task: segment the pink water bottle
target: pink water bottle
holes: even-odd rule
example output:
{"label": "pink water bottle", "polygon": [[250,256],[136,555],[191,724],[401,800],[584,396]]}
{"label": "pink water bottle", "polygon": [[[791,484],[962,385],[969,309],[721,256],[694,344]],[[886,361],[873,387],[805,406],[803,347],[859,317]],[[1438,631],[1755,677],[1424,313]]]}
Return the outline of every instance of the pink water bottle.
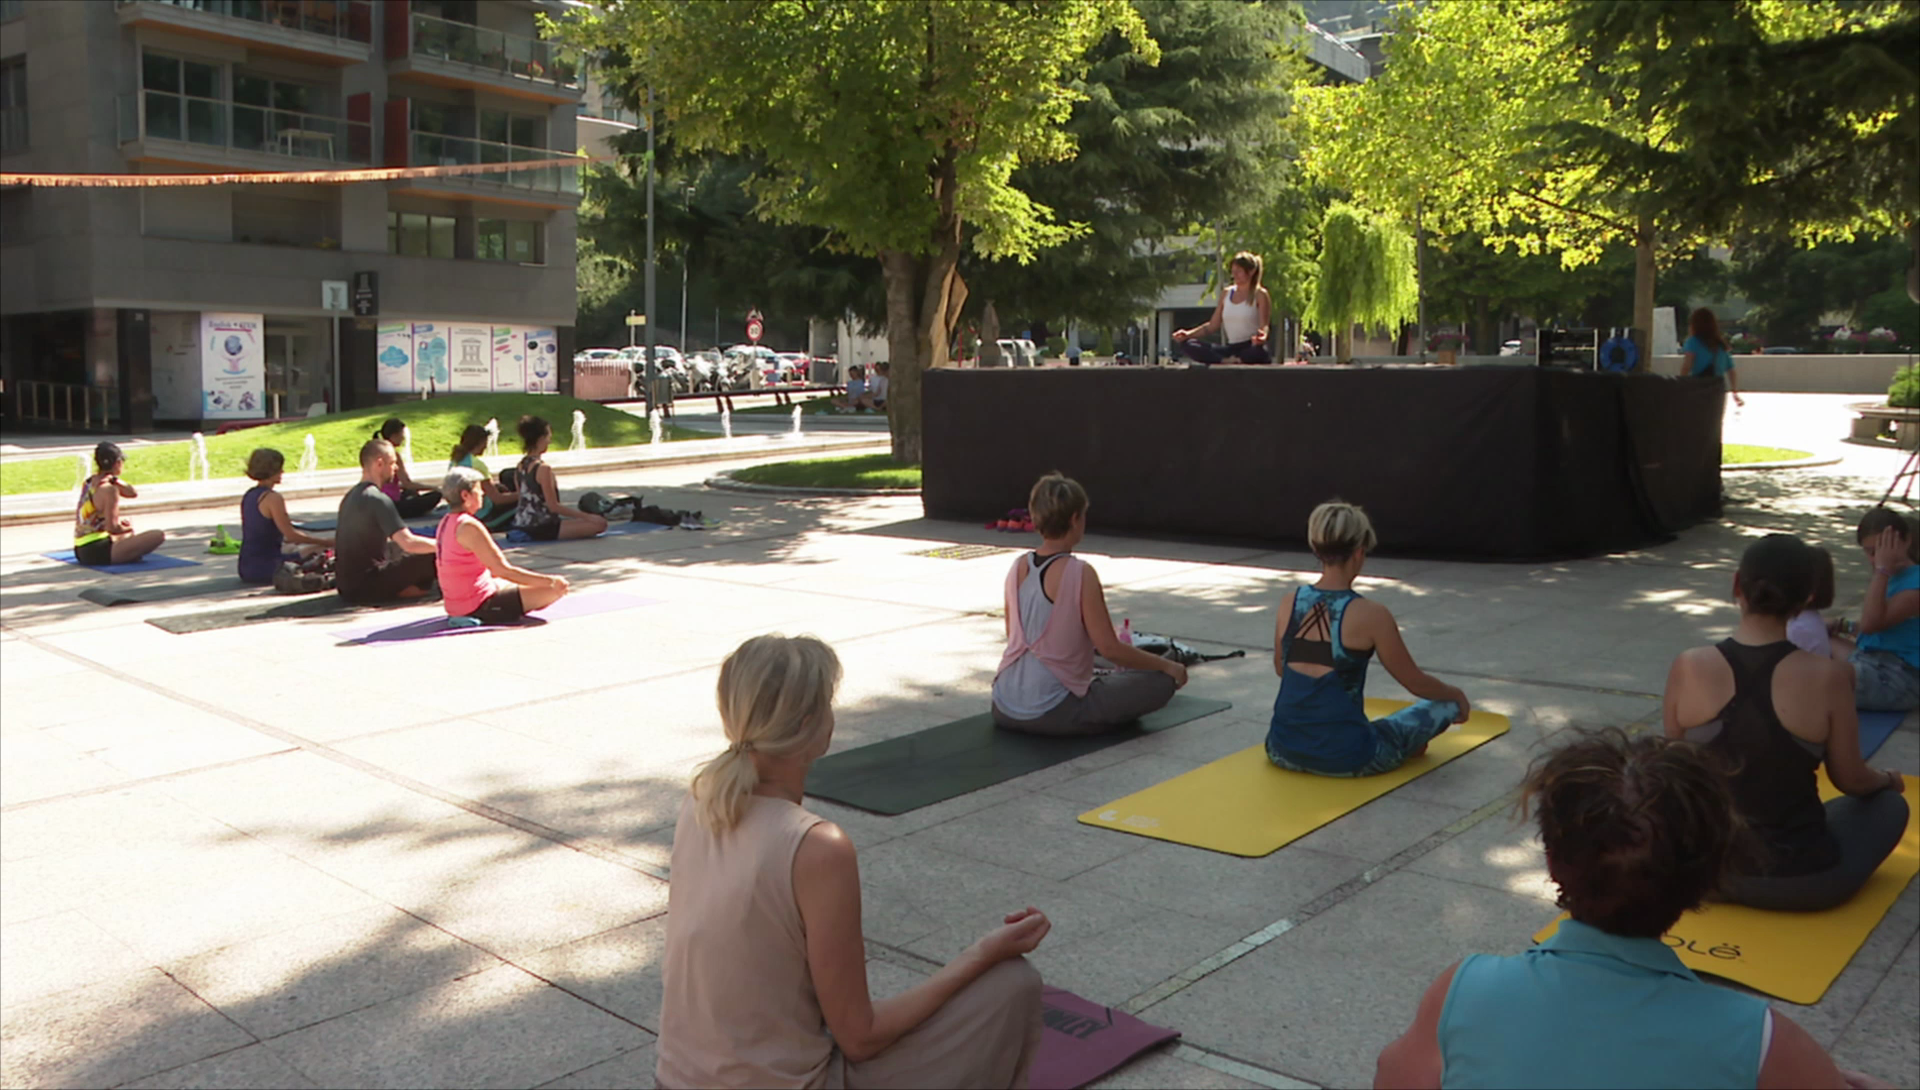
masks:
{"label": "pink water bottle", "polygon": [[1118,637],[1121,643],[1131,646],[1132,642],[1132,634],[1130,618],[1123,618],[1123,623],[1118,633]]}

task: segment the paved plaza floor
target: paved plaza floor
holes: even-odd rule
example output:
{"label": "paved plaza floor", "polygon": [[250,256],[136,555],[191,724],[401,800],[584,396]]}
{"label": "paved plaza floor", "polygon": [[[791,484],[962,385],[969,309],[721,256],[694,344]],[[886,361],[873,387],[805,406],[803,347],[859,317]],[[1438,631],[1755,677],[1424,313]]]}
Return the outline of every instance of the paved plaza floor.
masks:
{"label": "paved plaza floor", "polygon": [[[8,525],[0,554],[0,1086],[581,1087],[651,1085],[672,820],[693,768],[723,745],[712,700],[718,663],[743,638],[771,631],[819,634],[844,662],[835,752],[982,711],[1002,645],[1001,588],[1008,561],[1029,539],[921,517],[917,498],[796,500],[706,491],[711,463],[567,475],[565,489],[619,489],[725,521],[708,533],[668,531],[524,549],[516,561],[571,578],[577,593],[618,589],[656,603],[519,631],[390,644],[344,645],[338,633],[368,619],[323,616],[174,636],[145,620],[219,605],[200,599],[102,609],[75,596],[104,577],[39,558],[69,540],[64,524]],[[1866,582],[1852,521],[1880,495],[1902,456],[1842,444],[1845,399],[1757,394],[1728,423],[1728,438],[1844,454],[1838,466],[1726,477],[1727,517],[1635,553],[1556,563],[1494,565],[1388,558],[1371,560],[1363,590],[1393,608],[1420,663],[1512,721],[1511,733],[1261,859],[1242,859],[1082,826],[1076,814],[1260,741],[1276,687],[1271,657],[1276,600],[1312,566],[1309,555],[1263,545],[1101,536],[1085,542],[1118,619],[1244,658],[1194,667],[1187,693],[1234,702],[1231,710],[894,819],[817,802],[858,845],[874,993],[900,991],[1016,907],[1038,905],[1055,924],[1033,961],[1049,981],[1185,1034],[1100,1083],[1108,1087],[1368,1086],[1378,1050],[1403,1029],[1428,981],[1465,952],[1518,952],[1556,912],[1537,842],[1511,819],[1513,793],[1526,763],[1569,727],[1658,729],[1659,693],[1675,652],[1724,637],[1737,617],[1728,593],[1737,552],[1756,534],[1787,529],[1834,549],[1846,606]],[[1902,1086],[1920,1086],[1920,895],[1912,884],[1818,1005],[1779,1004],[1841,1061]],[[127,580],[224,576],[232,560],[199,552],[225,507],[133,516],[179,536],[164,551],[206,564]],[[1920,737],[1910,716],[1873,763],[1920,774]],[[965,560],[916,554],[965,542],[1005,549]],[[1372,694],[1404,695],[1376,669]],[[330,508],[317,498],[292,502],[296,515]]]}

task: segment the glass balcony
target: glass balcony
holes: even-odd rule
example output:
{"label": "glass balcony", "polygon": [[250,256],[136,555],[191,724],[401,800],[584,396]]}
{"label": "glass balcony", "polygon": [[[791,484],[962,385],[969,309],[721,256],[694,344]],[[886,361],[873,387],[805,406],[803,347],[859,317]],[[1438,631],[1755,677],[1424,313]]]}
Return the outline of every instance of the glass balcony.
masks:
{"label": "glass balcony", "polygon": [[154,4],[201,12],[319,35],[344,41],[370,44],[374,5],[368,0],[117,0],[121,7],[143,4]]}
{"label": "glass balcony", "polygon": [[[461,165],[485,163],[523,162],[572,157],[570,152],[528,147],[416,131],[412,133],[412,165],[420,166]],[[578,168],[574,166],[550,166],[515,171],[485,172],[454,176],[454,180],[463,179],[490,183],[513,189],[571,194],[578,194]]]}
{"label": "glass balcony", "polygon": [[153,139],[179,141],[227,150],[280,155],[350,165],[367,165],[372,157],[370,125],[335,117],[274,109],[174,93],[146,90],[120,98],[119,129],[120,140]]}
{"label": "glass balcony", "polygon": [[563,55],[559,44],[448,20],[416,12],[412,14],[412,51],[414,55],[464,64],[501,76],[577,90],[580,85],[577,64]]}

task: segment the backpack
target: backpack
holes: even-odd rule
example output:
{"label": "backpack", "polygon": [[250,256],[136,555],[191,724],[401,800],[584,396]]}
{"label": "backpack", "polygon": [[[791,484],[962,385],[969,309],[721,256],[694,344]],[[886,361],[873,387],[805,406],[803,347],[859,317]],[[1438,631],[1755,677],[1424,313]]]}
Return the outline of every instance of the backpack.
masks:
{"label": "backpack", "polygon": [[272,584],[277,592],[287,594],[308,594],[337,588],[334,554],[330,549],[314,554],[301,561],[284,561],[276,568]]}

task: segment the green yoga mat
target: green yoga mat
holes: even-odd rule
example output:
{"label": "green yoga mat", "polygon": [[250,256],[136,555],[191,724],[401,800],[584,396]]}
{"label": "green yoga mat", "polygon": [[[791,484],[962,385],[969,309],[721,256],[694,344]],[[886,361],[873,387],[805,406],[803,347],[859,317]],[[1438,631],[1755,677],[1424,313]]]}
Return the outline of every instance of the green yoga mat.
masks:
{"label": "green yoga mat", "polygon": [[896,815],[959,796],[1162,730],[1231,708],[1231,703],[1176,694],[1167,706],[1135,722],[1098,735],[1069,737],[1041,737],[996,728],[990,712],[825,757],[816,762],[808,774],[807,794],[879,814]]}
{"label": "green yoga mat", "polygon": [[285,619],[309,618],[435,603],[440,597],[415,598],[374,606],[356,606],[342,599],[334,591],[325,591],[292,599],[280,596],[243,607],[196,613],[149,618],[147,623],[173,634],[189,634]]}

